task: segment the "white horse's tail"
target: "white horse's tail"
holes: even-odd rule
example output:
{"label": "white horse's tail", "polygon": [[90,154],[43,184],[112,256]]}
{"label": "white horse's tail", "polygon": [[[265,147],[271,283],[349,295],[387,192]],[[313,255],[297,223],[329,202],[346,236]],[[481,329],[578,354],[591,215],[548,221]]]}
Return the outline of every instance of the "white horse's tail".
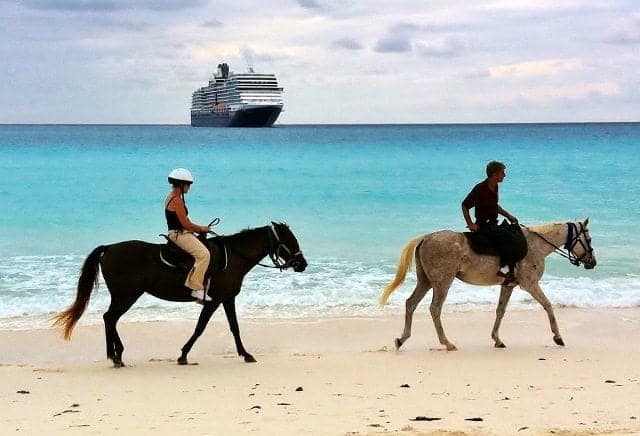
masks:
{"label": "white horse's tail", "polygon": [[408,269],[412,266],[416,247],[422,242],[424,235],[410,240],[403,249],[401,253],[397,268],[396,275],[393,281],[385,287],[380,297],[379,303],[382,308],[386,303],[391,293],[404,282]]}

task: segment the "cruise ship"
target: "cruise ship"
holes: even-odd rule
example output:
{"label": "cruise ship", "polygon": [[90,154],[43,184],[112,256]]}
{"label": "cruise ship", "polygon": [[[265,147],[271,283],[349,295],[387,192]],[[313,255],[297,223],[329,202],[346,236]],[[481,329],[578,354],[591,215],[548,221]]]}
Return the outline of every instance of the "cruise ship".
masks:
{"label": "cruise ship", "polygon": [[217,73],[210,79],[208,85],[197,89],[192,95],[191,118],[191,126],[200,127],[268,127],[272,126],[283,109],[283,88],[279,87],[275,74],[263,74],[255,73],[251,67],[247,73],[237,74],[229,71],[229,67],[226,63],[218,64]]}

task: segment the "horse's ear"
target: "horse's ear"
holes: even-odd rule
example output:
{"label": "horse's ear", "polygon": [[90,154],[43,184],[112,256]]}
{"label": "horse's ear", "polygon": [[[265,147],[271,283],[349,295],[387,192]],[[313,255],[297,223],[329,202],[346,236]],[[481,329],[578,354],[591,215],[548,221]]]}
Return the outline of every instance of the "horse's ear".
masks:
{"label": "horse's ear", "polygon": [[584,224],[584,227],[587,227],[589,221],[589,217],[587,217],[583,224]]}

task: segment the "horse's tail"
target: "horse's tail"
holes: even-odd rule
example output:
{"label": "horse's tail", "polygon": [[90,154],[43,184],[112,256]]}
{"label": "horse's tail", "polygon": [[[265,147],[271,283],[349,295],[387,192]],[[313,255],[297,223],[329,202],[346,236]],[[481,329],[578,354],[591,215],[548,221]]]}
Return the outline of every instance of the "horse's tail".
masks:
{"label": "horse's tail", "polygon": [[98,274],[100,266],[100,261],[102,254],[106,251],[107,246],[101,245],[94,249],[89,255],[84,262],[78,282],[76,300],[66,309],[53,317],[53,326],[60,326],[64,328],[64,336],[65,340],[69,340],[74,327],[84,312],[88,304],[93,288],[98,286]]}
{"label": "horse's tail", "polygon": [[393,281],[385,287],[380,297],[379,301],[381,308],[385,305],[391,293],[404,282],[407,273],[413,262],[416,247],[421,243],[424,237],[420,236],[409,241],[404,248],[401,253],[395,277]]}

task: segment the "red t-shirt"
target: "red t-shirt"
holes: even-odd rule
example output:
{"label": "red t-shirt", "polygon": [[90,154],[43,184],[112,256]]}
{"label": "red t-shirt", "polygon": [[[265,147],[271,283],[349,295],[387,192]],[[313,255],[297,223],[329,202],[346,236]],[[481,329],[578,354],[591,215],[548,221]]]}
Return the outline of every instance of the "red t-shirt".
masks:
{"label": "red t-shirt", "polygon": [[476,224],[483,224],[489,221],[496,221],[498,217],[498,187],[496,184],[496,190],[492,191],[489,187],[487,178],[482,182],[478,183],[464,199],[462,204],[468,209],[475,208]]}

